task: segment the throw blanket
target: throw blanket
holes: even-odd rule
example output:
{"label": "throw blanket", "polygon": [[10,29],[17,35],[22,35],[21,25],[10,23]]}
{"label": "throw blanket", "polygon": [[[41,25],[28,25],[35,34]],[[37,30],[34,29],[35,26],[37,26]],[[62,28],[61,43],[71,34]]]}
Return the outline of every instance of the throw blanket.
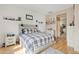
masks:
{"label": "throw blanket", "polygon": [[54,41],[54,39],[50,34],[38,32],[34,32],[36,33],[26,34],[22,34],[20,35],[22,43],[26,49],[27,49],[28,53],[33,53],[35,48],[37,48],[43,45],[45,45],[51,42],[52,41]]}

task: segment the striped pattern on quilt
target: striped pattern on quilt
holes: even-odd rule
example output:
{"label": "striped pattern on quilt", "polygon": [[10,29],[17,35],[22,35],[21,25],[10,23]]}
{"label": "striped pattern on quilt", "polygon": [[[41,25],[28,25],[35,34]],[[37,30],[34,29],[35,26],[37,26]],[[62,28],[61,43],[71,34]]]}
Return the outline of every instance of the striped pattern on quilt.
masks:
{"label": "striped pattern on quilt", "polygon": [[26,48],[28,52],[33,53],[34,52],[34,48],[37,48],[43,45],[45,45],[51,42],[52,40],[53,42],[52,37],[50,34],[38,32],[34,32],[36,33],[27,34],[23,34],[21,35],[23,42],[24,40],[23,44],[25,48]]}

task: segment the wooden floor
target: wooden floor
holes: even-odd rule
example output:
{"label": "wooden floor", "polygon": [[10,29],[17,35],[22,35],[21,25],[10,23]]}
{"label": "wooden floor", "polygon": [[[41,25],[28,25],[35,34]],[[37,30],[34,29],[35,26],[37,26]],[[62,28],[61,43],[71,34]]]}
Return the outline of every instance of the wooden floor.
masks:
{"label": "wooden floor", "polygon": [[[51,47],[61,51],[65,53],[66,54],[74,54],[78,52],[74,52],[71,48],[70,50],[67,46],[67,43],[65,38],[60,38],[58,39],[57,39],[55,44],[51,46]],[[23,50],[19,44],[11,46],[4,48],[6,47],[0,48],[0,54],[20,54],[24,53]]]}
{"label": "wooden floor", "polygon": [[19,54],[21,51],[19,50],[22,50],[21,46],[19,44],[15,44],[17,45],[14,45],[6,47],[0,48],[0,54],[14,54],[18,51],[20,51]]}
{"label": "wooden floor", "polygon": [[65,53],[66,54],[77,54],[77,52],[76,52],[72,49],[67,46],[67,43],[66,38],[62,38],[64,37],[57,39],[55,44],[51,46],[51,47],[61,51]]}

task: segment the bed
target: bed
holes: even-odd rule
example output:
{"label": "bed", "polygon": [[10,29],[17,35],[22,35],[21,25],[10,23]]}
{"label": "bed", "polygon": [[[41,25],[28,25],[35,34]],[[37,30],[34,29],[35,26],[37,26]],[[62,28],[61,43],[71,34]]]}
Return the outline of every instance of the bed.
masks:
{"label": "bed", "polygon": [[23,49],[24,48],[25,49],[25,53],[28,54],[34,54],[38,53],[49,46],[53,44],[54,40],[54,35],[49,34],[45,32],[42,32],[38,30],[37,29],[34,25],[27,25],[21,24],[20,27],[20,32],[19,30],[20,34],[19,32],[20,43]]}

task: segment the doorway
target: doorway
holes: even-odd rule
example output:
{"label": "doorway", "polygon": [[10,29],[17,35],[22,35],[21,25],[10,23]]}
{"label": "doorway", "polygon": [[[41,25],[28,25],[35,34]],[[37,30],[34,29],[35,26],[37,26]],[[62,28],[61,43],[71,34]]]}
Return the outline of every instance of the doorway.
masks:
{"label": "doorway", "polygon": [[67,20],[66,13],[62,13],[64,14],[57,15],[56,18],[56,25],[57,23],[56,27],[57,33],[57,38],[61,38],[61,37],[66,39],[67,29],[67,25],[66,27],[67,23]]}

